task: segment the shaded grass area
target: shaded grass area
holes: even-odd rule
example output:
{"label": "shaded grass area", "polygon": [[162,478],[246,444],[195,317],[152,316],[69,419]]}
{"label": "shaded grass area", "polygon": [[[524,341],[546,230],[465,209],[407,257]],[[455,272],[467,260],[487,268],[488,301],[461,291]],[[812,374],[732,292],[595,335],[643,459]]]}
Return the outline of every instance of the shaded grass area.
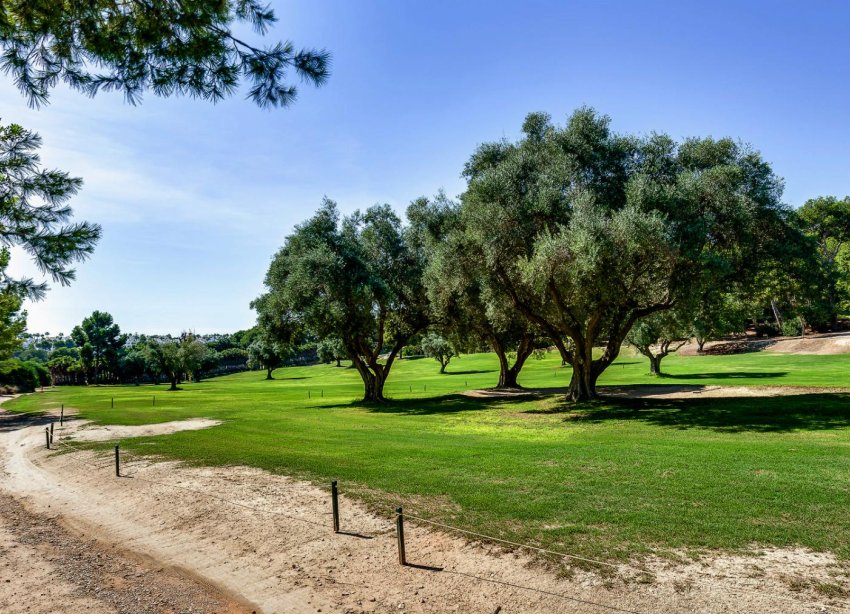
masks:
{"label": "shaded grass area", "polygon": [[[64,405],[78,408],[84,417],[105,423],[140,424],[203,416],[226,421],[218,428],[122,442],[130,450],[164,455],[199,464],[243,464],[310,479],[322,485],[339,478],[341,488],[386,511],[402,502],[409,512],[472,530],[592,557],[619,559],[658,548],[743,548],[755,543],[778,546],[801,545],[850,557],[850,524],[845,521],[850,493],[850,395],[841,393],[762,398],[675,400],[606,400],[580,406],[568,405],[558,394],[485,400],[459,394],[460,390],[493,386],[498,373],[493,355],[473,355],[450,364],[451,375],[438,375],[438,364],[430,360],[405,360],[395,366],[386,390],[393,403],[369,406],[356,401],[361,392],[359,377],[350,369],[322,366],[277,370],[275,381],[263,381],[264,372],[245,373],[183,386],[183,391],[167,392],[165,386],[66,388],[23,397],[5,406],[16,411],[40,411]],[[762,353],[735,356],[673,357],[665,361],[670,378],[649,378],[645,361],[626,355],[602,377],[602,385],[674,383],[743,385],[850,386],[850,356],[785,356]],[[520,380],[526,387],[565,387],[570,374],[553,355],[530,363]]]}

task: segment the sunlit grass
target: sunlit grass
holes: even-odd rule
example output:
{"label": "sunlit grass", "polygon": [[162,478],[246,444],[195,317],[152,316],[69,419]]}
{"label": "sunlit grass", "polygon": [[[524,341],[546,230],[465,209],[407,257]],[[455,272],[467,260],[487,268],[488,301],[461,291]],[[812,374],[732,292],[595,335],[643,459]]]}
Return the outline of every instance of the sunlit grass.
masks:
{"label": "sunlit grass", "polygon": [[[459,395],[462,390],[494,386],[498,374],[495,357],[483,353],[454,360],[444,376],[432,359],[403,360],[394,368],[385,392],[394,401],[377,407],[357,402],[363,390],[356,371],[328,366],[278,369],[274,381],[263,381],[263,372],[250,372],[182,386],[183,390],[169,393],[164,385],[64,388],[26,396],[4,406],[19,411],[38,411],[64,404],[101,423],[138,424],[202,416],[224,420],[220,427],[202,430],[121,443],[124,447],[205,464],[243,464],[310,479],[322,485],[339,478],[342,489],[384,509],[404,502],[410,511],[470,529],[596,557],[622,557],[658,548],[742,548],[754,543],[779,546],[801,545],[850,556],[850,525],[846,521],[850,487],[850,395],[839,393],[767,398],[689,400],[672,402],[606,401],[573,408],[554,393],[532,398],[488,401]],[[645,360],[625,355],[602,376],[601,385],[649,383],[850,387],[850,356],[794,356],[760,353],[725,357],[670,357],[664,363],[670,377],[651,378]],[[530,361],[520,380],[525,387],[552,388],[565,387],[570,373],[552,353],[542,361]]]}

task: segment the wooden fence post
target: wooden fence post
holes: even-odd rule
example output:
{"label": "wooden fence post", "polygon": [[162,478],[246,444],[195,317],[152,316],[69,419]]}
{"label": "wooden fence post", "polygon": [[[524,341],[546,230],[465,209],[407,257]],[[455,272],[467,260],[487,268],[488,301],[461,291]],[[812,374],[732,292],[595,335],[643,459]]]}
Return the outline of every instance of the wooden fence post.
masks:
{"label": "wooden fence post", "polygon": [[115,445],[114,449],[115,457],[115,471],[116,477],[120,477],[120,458],[119,445]]}
{"label": "wooden fence post", "polygon": [[339,533],[339,515],[338,496],[337,481],[333,480],[331,484],[332,503],[333,525],[334,533]]}
{"label": "wooden fence post", "polygon": [[396,522],[399,564],[403,566],[406,565],[406,558],[404,538],[403,512],[401,506],[396,509],[397,515]]}
{"label": "wooden fence post", "polygon": [[49,451],[50,447],[50,437],[49,428],[45,426],[46,445],[46,447]]}

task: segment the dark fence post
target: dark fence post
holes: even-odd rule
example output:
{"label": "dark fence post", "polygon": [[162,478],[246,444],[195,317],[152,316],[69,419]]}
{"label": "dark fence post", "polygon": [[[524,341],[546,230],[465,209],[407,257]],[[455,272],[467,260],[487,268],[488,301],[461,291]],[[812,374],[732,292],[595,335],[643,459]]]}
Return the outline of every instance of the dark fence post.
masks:
{"label": "dark fence post", "polygon": [[50,426],[50,443],[52,444],[54,441],[54,427],[55,421],[51,421]]}
{"label": "dark fence post", "polygon": [[155,398],[156,400],[155,394],[152,399],[152,406],[156,407],[155,406]]}
{"label": "dark fence post", "polygon": [[120,458],[119,445],[115,445],[114,451],[115,455],[115,471],[116,477],[120,477]]}
{"label": "dark fence post", "polygon": [[46,447],[49,451],[50,447],[50,437],[49,428],[45,427],[46,443]]}
{"label": "dark fence post", "polygon": [[337,481],[333,480],[331,484],[332,503],[333,523],[333,528],[335,533],[339,533],[339,515],[338,496]]}
{"label": "dark fence post", "polygon": [[406,565],[406,560],[404,536],[403,514],[402,507],[397,507],[396,512],[397,516],[396,521],[398,549],[399,564],[403,566]]}
{"label": "dark fence post", "polygon": [[64,404],[61,405],[60,416],[60,426],[62,426],[64,421]]}
{"label": "dark fence post", "polygon": [[111,408],[115,409],[114,408],[114,397],[112,397],[111,400]]}

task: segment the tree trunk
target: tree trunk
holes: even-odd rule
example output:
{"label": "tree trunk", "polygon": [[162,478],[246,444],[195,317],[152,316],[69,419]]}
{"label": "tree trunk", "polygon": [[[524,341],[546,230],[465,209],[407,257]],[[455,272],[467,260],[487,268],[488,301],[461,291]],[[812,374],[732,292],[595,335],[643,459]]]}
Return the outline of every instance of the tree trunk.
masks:
{"label": "tree trunk", "polygon": [[446,366],[447,368],[448,361],[446,361],[440,360],[440,363],[441,367],[439,373],[441,374],[445,374]]}
{"label": "tree trunk", "polygon": [[516,389],[521,387],[518,383],[518,376],[524,365],[527,359],[533,352],[534,336],[529,334],[524,334],[521,338],[517,348],[517,356],[513,366],[510,365],[504,347],[496,337],[492,338],[490,342],[499,360],[500,366],[500,373],[497,388],[502,389]]}
{"label": "tree trunk", "polygon": [[179,379],[175,376],[170,377],[171,385],[169,389],[170,391],[174,391],[178,390],[177,386],[178,380]]}
{"label": "tree trunk", "polygon": [[598,398],[596,390],[596,382],[598,377],[592,364],[585,361],[574,361],[572,375],[568,395],[568,399],[573,402],[589,401]]}
{"label": "tree trunk", "polygon": [[649,356],[650,368],[650,375],[657,376],[661,376],[661,363],[662,355],[657,355],[653,356]]}
{"label": "tree trunk", "polygon": [[771,299],[770,303],[774,316],[776,324],[780,334],[781,334],[782,324],[781,316],[777,305],[775,300]]}
{"label": "tree trunk", "polygon": [[336,359],[336,367],[341,367],[341,360],[338,356]]}
{"label": "tree trunk", "polygon": [[[376,373],[366,370],[367,375],[364,379],[364,402],[385,402],[383,392],[386,376],[382,370]],[[360,375],[363,376],[362,370]]]}
{"label": "tree trunk", "polygon": [[706,338],[697,337],[696,339],[698,346],[698,353],[701,353],[700,354],[704,352],[704,346],[706,342]]}
{"label": "tree trunk", "polygon": [[272,380],[274,379],[272,375],[273,370],[272,368],[268,368],[266,369],[267,373],[266,380]]}

